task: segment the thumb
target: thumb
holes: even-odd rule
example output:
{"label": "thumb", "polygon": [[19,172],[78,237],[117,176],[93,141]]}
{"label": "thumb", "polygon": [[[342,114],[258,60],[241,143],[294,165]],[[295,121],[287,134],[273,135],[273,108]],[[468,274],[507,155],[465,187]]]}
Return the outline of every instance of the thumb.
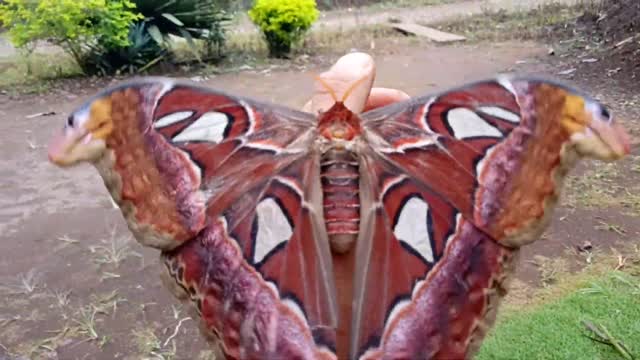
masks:
{"label": "thumb", "polygon": [[[328,71],[321,74],[320,78],[331,88],[338,100],[341,100],[347,90],[353,85],[357,83],[345,101],[345,106],[355,113],[361,113],[365,108],[375,77],[375,65],[373,59],[370,55],[363,53],[350,53],[340,58]],[[318,81],[316,81],[314,94],[311,100],[304,106],[303,110],[316,114],[320,111],[326,111],[336,102],[327,89]]]}

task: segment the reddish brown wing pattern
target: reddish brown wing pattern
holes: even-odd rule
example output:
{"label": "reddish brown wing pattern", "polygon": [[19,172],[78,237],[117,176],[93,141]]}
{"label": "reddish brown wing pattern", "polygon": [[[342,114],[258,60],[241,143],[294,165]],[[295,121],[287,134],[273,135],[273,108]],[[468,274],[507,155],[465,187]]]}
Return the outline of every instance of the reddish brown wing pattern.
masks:
{"label": "reddish brown wing pattern", "polygon": [[335,351],[336,307],[327,233],[315,209],[322,209],[319,170],[319,154],[312,147],[315,136],[313,117],[307,114],[260,104],[213,91],[185,85],[177,85],[167,90],[156,103],[153,127],[176,147],[186,152],[200,171],[207,207],[206,212],[208,223],[196,238],[176,250],[164,254],[165,262],[174,281],[185,290],[196,304],[207,329],[222,339],[223,349],[229,358],[333,358]]}
{"label": "reddish brown wing pattern", "polygon": [[320,331],[317,335],[326,336],[326,328],[334,327],[336,322],[332,301],[334,297],[331,268],[330,264],[324,264],[317,259],[329,259],[328,240],[325,229],[316,212],[320,201],[319,194],[318,157],[298,160],[278,174],[258,196],[248,193],[238,199],[237,204],[225,211],[224,216],[229,224],[229,234],[241,245],[245,259],[257,269],[267,281],[272,282],[289,305],[300,313],[304,313],[304,317],[314,331]]}
{"label": "reddish brown wing pattern", "polygon": [[[105,91],[73,113],[63,138],[75,144],[79,135],[91,142],[93,148],[70,148],[62,141],[53,148],[60,164],[93,160],[139,242],[162,249],[171,287],[196,303],[207,330],[220,336],[224,350],[229,358],[335,359],[336,308],[329,241],[322,214],[323,190],[321,171],[335,183],[346,184],[339,191],[344,206],[355,205],[349,189],[355,190],[355,177],[359,175],[360,225],[358,234],[350,358],[379,359],[465,358],[474,352],[494,314],[495,305],[517,250],[503,245],[519,247],[541,234],[549,205],[557,199],[557,183],[581,149],[599,159],[615,159],[629,152],[628,139],[602,107],[560,86],[530,79],[502,79],[477,83],[433,97],[425,97],[362,114],[362,134],[348,140],[319,137],[314,116],[163,79],[137,81]],[[564,148],[586,121],[586,111],[594,115],[600,143],[578,142]],[[352,211],[347,216],[330,214],[327,220],[355,220]],[[325,156],[338,149],[344,157]],[[333,112],[323,114],[331,121]],[[361,119],[349,113],[349,120]]]}
{"label": "reddish brown wing pattern", "polygon": [[[304,146],[291,146],[294,141],[301,137],[309,136],[316,120],[307,114],[276,107],[263,105],[209,90],[185,85],[179,85],[164,94],[158,101],[154,117],[154,128],[176,145],[188,151],[196,162],[204,169],[203,178],[207,180],[213,177],[229,176],[228,172],[253,170],[246,161],[251,160],[256,164],[281,162],[282,158],[296,158],[287,155],[297,154],[299,156],[308,152],[309,141],[303,142]],[[273,165],[264,169],[273,171]]]}
{"label": "reddish brown wing pattern", "polygon": [[[462,359],[467,358],[476,351],[487,327],[493,321],[499,295],[504,293],[504,283],[506,274],[510,273],[515,251],[500,245],[468,221],[461,217],[457,223],[456,232],[447,238],[446,249],[436,264],[429,268],[429,272],[423,279],[413,283],[411,296],[406,296],[400,301],[395,302],[382,329],[376,329],[375,338],[371,338],[353,353],[360,359]],[[360,331],[371,331],[375,326],[364,319]],[[384,273],[378,276],[378,282],[397,281],[396,279],[387,279]],[[369,297],[366,302],[378,297]]]}
{"label": "reddish brown wing pattern", "polygon": [[382,159],[371,157],[370,154],[361,158],[367,176],[361,191],[363,195],[363,224],[357,245],[356,281],[355,286],[356,292],[352,328],[352,356],[360,356],[368,350],[377,348],[387,333],[393,333],[395,325],[406,313],[405,308],[411,303],[414,292],[443,255],[448,240],[455,230],[457,212],[441,198],[402,173]]}
{"label": "reddish brown wing pattern", "polygon": [[497,81],[489,81],[454,90],[436,97],[418,99],[367,113],[362,116],[367,144],[361,152],[363,208],[371,207],[370,214],[363,216],[364,225],[358,239],[358,267],[353,325],[357,332],[352,339],[351,357],[372,359],[463,358],[474,348],[474,335],[483,333],[482,322],[493,307],[495,289],[500,287],[505,268],[511,263],[512,251],[499,245],[473,223],[478,212],[475,194],[485,184],[478,180],[488,157],[516,130],[520,120],[520,110],[516,97],[509,87]]}
{"label": "reddish brown wing pattern", "polygon": [[[314,163],[300,160],[263,186],[245,195],[237,201],[241,206],[230,208],[193,241],[172,253],[166,253],[163,258],[175,280],[185,288],[196,303],[208,330],[215,332],[222,340],[226,355],[230,358],[332,358],[335,351],[335,316],[331,301],[334,297],[332,287],[330,264],[326,269],[317,256],[328,258],[328,240],[316,220],[308,204],[304,204],[303,186],[312,186],[307,182],[310,178],[299,179],[297,173],[311,174],[304,167],[313,167]],[[318,238],[324,241],[325,248],[319,248]]]}
{"label": "reddish brown wing pattern", "polygon": [[464,215],[473,219],[474,209],[474,195],[478,182],[478,174],[482,171],[485,159],[492,154],[494,146],[499,145],[506,136],[518,126],[520,109],[515,96],[508,88],[496,81],[491,81],[472,85],[446,93],[438,97],[418,98],[410,102],[373,111],[363,115],[363,125],[368,131],[369,142],[375,150],[402,169],[410,176],[440,195]]}

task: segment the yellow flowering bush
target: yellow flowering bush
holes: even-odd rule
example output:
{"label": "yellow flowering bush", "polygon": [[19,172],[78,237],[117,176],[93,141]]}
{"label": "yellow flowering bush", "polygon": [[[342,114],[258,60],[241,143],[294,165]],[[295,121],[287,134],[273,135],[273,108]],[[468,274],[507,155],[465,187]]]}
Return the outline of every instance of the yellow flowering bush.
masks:
{"label": "yellow flowering bush", "polygon": [[291,50],[292,46],[302,39],[305,33],[318,18],[319,14],[315,0],[257,0],[254,6],[249,12],[249,16],[254,23],[260,28],[268,44],[271,56],[280,57],[286,56]]}

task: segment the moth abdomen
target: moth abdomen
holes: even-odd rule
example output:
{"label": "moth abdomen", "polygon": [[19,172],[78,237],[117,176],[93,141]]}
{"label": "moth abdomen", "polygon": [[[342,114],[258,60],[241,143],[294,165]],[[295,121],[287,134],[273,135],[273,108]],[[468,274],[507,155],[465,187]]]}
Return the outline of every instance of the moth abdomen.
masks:
{"label": "moth abdomen", "polygon": [[348,150],[335,148],[324,153],[321,162],[321,179],[323,195],[323,204],[324,218],[332,249],[338,252],[344,252],[350,249],[357,236],[359,230],[360,216],[359,177],[359,162],[356,154]]}

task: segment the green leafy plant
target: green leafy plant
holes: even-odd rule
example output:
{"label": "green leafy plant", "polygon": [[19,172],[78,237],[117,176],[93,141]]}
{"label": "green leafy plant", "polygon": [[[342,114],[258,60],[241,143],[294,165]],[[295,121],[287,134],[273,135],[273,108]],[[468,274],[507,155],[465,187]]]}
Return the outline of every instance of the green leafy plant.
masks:
{"label": "green leafy plant", "polygon": [[128,36],[129,44],[124,47],[106,47],[99,44],[84,58],[85,68],[91,68],[91,72],[103,75],[117,73],[129,73],[129,74],[141,72],[151,67],[167,57],[168,51],[163,47],[153,40],[147,31],[147,25],[144,21],[131,25]]}
{"label": "green leafy plant", "polygon": [[130,44],[129,29],[133,22],[143,17],[134,12],[135,6],[130,0],[85,0],[81,1],[73,0],[6,0],[0,4],[0,20],[8,29],[11,41],[18,47],[30,52],[38,41],[48,41],[63,48],[66,52],[70,54],[86,73],[92,73],[93,65],[85,60],[92,57],[96,49],[109,49],[126,47]]}
{"label": "green leafy plant", "polygon": [[284,57],[290,53],[292,46],[299,42],[312,25],[317,19],[319,14],[315,0],[257,0],[254,6],[249,12],[249,16],[254,23],[260,28],[268,44],[270,55],[274,57]]}
{"label": "green leafy plant", "polygon": [[226,26],[231,19],[228,9],[233,2],[226,0],[133,0],[138,11],[143,15],[149,35],[159,44],[165,44],[171,35],[181,37],[187,40],[191,47],[195,51],[194,39],[202,39],[208,49],[214,49],[219,52],[225,41],[225,32]]}

